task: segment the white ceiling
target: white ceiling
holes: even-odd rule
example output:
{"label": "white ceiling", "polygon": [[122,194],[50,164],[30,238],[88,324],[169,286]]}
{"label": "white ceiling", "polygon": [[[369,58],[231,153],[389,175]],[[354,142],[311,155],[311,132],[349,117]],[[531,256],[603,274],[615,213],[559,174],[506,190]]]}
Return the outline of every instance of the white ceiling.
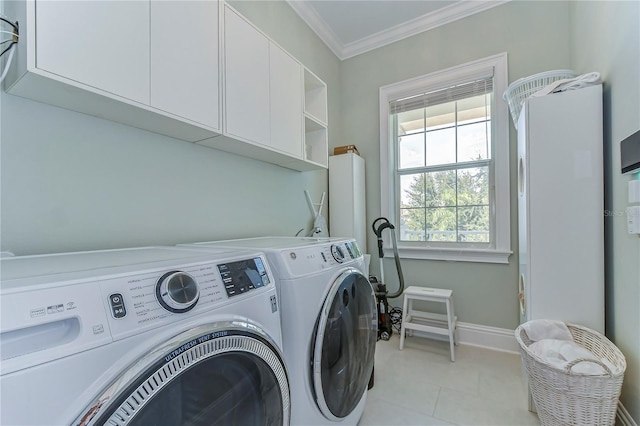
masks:
{"label": "white ceiling", "polygon": [[504,3],[510,0],[286,0],[289,4],[341,60],[346,59],[416,34],[474,14]]}

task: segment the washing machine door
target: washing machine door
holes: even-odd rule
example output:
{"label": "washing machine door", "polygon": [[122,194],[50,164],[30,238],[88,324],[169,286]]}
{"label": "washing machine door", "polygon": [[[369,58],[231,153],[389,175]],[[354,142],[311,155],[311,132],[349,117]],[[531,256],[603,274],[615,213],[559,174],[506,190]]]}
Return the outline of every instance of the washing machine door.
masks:
{"label": "washing machine door", "polygon": [[89,425],[139,426],[158,425],[288,425],[290,413],[288,380],[282,359],[278,351],[268,337],[252,324],[238,322],[229,322],[200,326],[179,335],[132,366],[113,382],[73,424],[80,426]]}
{"label": "washing machine door", "polygon": [[375,346],[377,338],[377,316],[374,292],[368,279],[356,269],[348,268],[334,282],[326,299],[318,321],[316,330],[312,361],[314,390],[319,409],[327,419],[336,421],[349,415],[356,407],[363,396],[370,379],[374,363]]}

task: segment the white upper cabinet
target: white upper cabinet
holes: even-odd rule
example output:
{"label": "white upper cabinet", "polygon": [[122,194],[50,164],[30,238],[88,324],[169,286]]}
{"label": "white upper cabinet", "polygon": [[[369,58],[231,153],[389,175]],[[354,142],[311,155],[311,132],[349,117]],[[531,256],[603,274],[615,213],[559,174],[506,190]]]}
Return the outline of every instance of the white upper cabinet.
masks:
{"label": "white upper cabinet", "polygon": [[[219,92],[219,3],[215,0],[184,1],[150,0],[150,64],[150,105],[162,110],[218,130],[220,129]],[[114,3],[136,3],[132,1]]]}
{"label": "white upper cabinet", "polygon": [[[154,17],[165,20],[156,24],[152,22],[150,1],[108,1],[98,0],[76,1],[31,0],[5,2],[5,14],[20,23],[20,37],[15,58],[4,83],[6,92],[16,95],[192,142],[212,137],[220,133],[208,116],[218,120],[218,99],[206,101],[213,103],[213,112],[201,110],[201,102],[179,91],[193,91],[193,67],[204,73],[203,69],[214,70],[211,82],[202,82],[200,100],[205,96],[216,96],[218,91],[209,90],[208,85],[219,86],[217,71],[208,61],[220,62],[216,54],[213,58],[205,58],[204,48],[199,57],[188,64],[182,62],[191,50],[193,39],[185,43],[187,33],[192,39],[194,29],[180,21],[182,14],[177,11],[178,7],[189,11],[191,20],[194,14],[193,6],[212,12],[209,32],[216,35],[219,24],[217,20],[218,12],[204,2],[169,2],[160,9],[154,8]],[[175,63],[171,65],[158,44],[170,38],[177,41],[167,46]],[[167,74],[157,75],[158,67],[166,67],[169,73],[179,72],[169,84]],[[173,8],[173,22],[167,26],[166,8]],[[150,63],[152,55],[151,45],[155,45],[153,59],[157,66]],[[218,35],[212,42],[217,52]],[[206,13],[202,13],[199,18],[206,19]],[[218,1],[211,3],[217,9]]]}
{"label": "white upper cabinet", "polygon": [[37,56],[36,64],[38,68],[69,79],[81,83],[142,103],[149,103],[149,3],[141,1],[38,1],[35,9],[37,26],[36,36]]}
{"label": "white upper cabinet", "polygon": [[[229,6],[224,7],[224,120],[223,133],[226,137],[200,142],[204,145],[252,157],[298,170],[308,170],[327,167],[326,96],[326,85],[313,75],[313,83],[305,82],[306,74],[312,75],[295,59]],[[312,118],[313,124],[307,126],[305,116],[305,86],[309,86],[314,98],[310,103],[321,118]],[[255,146],[251,151],[226,138],[239,139]]]}
{"label": "white upper cabinet", "polygon": [[269,94],[270,90],[269,71],[269,40],[242,17],[226,6],[225,11],[224,63],[225,71],[225,125],[224,132],[231,136],[268,146],[270,139],[270,107]]}
{"label": "white upper cabinet", "polygon": [[4,83],[5,90],[9,93],[173,137],[298,170],[327,169],[327,87],[321,80],[222,0],[17,0],[4,2],[4,14],[20,23],[20,36],[15,56]]}
{"label": "white upper cabinet", "polygon": [[272,42],[270,48],[270,100],[271,122],[271,137],[270,144],[273,148],[290,154],[298,158],[302,158],[303,117],[301,113],[303,109],[302,78],[302,66],[287,53]]}
{"label": "white upper cabinet", "polygon": [[[301,164],[305,170],[308,165],[304,165],[303,144],[303,68],[301,64],[231,8],[227,6],[225,10],[224,50],[225,124],[223,131],[224,135],[243,140],[253,144],[257,144],[272,152],[262,152],[256,149],[254,157],[289,167],[299,169]],[[212,146],[245,155],[241,147],[235,146],[232,141],[225,144],[215,141]]]}

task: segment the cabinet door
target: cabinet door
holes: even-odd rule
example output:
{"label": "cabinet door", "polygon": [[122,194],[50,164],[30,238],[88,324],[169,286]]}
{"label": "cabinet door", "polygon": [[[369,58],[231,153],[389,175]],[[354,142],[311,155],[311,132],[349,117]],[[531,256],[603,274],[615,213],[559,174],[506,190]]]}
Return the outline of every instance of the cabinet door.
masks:
{"label": "cabinet door", "polygon": [[271,121],[271,134],[270,147],[287,153],[302,159],[303,134],[302,123],[303,119],[302,66],[278,46],[271,42],[270,47],[270,99]]}
{"label": "cabinet door", "polygon": [[219,37],[218,0],[181,1],[151,0],[150,28],[151,40],[151,106],[200,123],[219,130],[219,114],[218,43]]}
{"label": "cabinet door", "polygon": [[269,65],[269,40],[250,24],[230,9],[225,8],[225,127],[224,132],[230,135],[268,146],[270,140]]}
{"label": "cabinet door", "polygon": [[38,68],[95,88],[145,104],[149,103],[149,3],[142,1],[36,1],[36,47],[37,51],[36,64]]}

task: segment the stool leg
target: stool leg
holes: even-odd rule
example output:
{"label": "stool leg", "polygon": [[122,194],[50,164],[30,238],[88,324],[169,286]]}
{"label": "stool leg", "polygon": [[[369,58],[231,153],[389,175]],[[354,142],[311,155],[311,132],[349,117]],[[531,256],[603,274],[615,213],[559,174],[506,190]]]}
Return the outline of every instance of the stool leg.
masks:
{"label": "stool leg", "polygon": [[[411,317],[411,312],[413,309],[413,297],[411,296],[406,296],[407,298],[407,314],[405,317],[407,323],[414,320]],[[405,336],[413,336],[413,329],[411,328],[406,328],[405,326],[405,330],[404,332]]]}
{"label": "stool leg", "polygon": [[449,299],[446,300],[447,315],[448,329],[450,346],[451,356],[451,361],[455,363],[454,335],[454,333],[453,326],[454,328],[453,319],[452,307]]}
{"label": "stool leg", "polygon": [[402,318],[401,325],[400,338],[399,349],[401,350],[403,349],[405,336],[406,328],[405,326],[408,313],[407,306],[407,295],[405,295],[403,299],[403,303]]}
{"label": "stool leg", "polygon": [[452,319],[454,322],[453,332],[454,342],[455,345],[458,345],[459,341],[458,340],[457,325],[457,321],[455,315],[454,303],[453,299],[450,299],[451,309],[451,313]]}

